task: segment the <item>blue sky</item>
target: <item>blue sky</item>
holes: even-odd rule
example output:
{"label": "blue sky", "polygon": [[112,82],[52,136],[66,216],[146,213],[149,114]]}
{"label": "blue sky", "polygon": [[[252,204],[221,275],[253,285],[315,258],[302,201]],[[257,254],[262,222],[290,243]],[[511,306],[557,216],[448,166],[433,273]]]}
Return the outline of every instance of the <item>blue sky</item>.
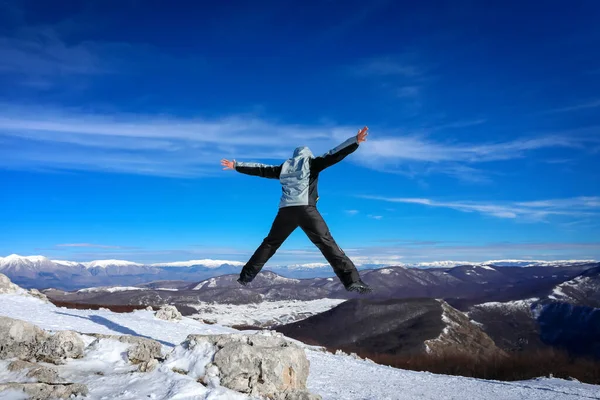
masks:
{"label": "blue sky", "polygon": [[[179,6],[163,1],[45,2],[0,0],[0,179],[2,183],[0,256],[14,253],[84,261],[106,257],[148,262],[211,258],[245,261],[266,234],[276,212],[280,188],[277,182],[220,170],[221,157],[276,164],[288,157],[296,146],[309,145],[316,154],[325,152],[368,124],[370,139],[346,160],[321,174],[319,207],[339,244],[357,263],[516,258],[553,259],[600,258],[600,33],[600,4],[593,1],[503,2],[447,1],[321,1],[199,2]],[[271,264],[295,264],[325,261],[299,229],[273,258]]]}

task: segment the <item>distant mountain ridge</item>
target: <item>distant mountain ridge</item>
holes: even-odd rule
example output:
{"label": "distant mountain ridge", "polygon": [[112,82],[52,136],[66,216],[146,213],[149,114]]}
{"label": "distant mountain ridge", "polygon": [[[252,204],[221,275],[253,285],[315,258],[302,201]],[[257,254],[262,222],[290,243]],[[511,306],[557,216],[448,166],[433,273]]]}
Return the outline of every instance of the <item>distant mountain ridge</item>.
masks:
{"label": "distant mountain ridge", "polygon": [[[49,287],[65,290],[72,290],[95,286],[131,286],[153,281],[168,280],[199,281],[223,275],[239,273],[243,262],[235,261],[206,259],[175,262],[144,264],[123,260],[99,260],[87,262],[78,262],[63,260],[52,260],[42,256],[20,256],[15,254],[5,257],[0,257],[0,271],[22,287],[44,289]],[[437,269],[444,270],[463,266],[478,267],[483,270],[493,271],[493,265],[538,267],[565,266],[579,266],[595,262],[583,260],[549,261],[496,260],[479,263],[470,263],[455,261],[442,261],[395,265],[395,267],[429,270]],[[310,263],[285,266],[268,266],[264,269],[293,278],[325,278],[334,276],[330,265],[322,263]],[[389,266],[382,264],[362,264],[358,269],[365,270],[378,269]]]}

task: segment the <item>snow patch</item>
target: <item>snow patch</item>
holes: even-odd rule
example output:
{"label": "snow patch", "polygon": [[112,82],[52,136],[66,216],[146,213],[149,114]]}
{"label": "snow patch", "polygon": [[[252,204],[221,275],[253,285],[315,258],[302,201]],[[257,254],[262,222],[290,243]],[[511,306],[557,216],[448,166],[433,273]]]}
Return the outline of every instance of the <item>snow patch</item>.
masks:
{"label": "snow patch", "polygon": [[346,301],[342,299],[321,299],[306,301],[295,300],[273,301],[265,301],[258,303],[240,304],[242,305],[230,304],[206,303],[206,302],[190,304],[187,305],[199,311],[190,317],[199,320],[226,326],[234,326],[243,325],[265,327],[292,323],[329,310]]}
{"label": "snow patch", "polygon": [[[135,287],[131,286],[124,287],[118,286],[113,287],[94,287],[77,290],[77,293],[101,292],[106,292],[111,293],[127,291],[137,291],[150,290],[146,288]],[[159,288],[155,290],[160,290]],[[171,289],[166,289],[169,290]]]}
{"label": "snow patch", "polygon": [[52,263],[65,266],[72,267],[77,267],[75,266],[83,265],[81,263],[72,261],[60,260],[51,260]]}
{"label": "snow patch", "polygon": [[165,361],[164,366],[172,370],[186,371],[188,375],[197,380],[205,376],[206,372],[206,365],[212,361],[214,356],[217,351],[217,348],[208,342],[201,342],[196,344],[192,350],[186,348],[183,344],[176,346],[166,362]]}

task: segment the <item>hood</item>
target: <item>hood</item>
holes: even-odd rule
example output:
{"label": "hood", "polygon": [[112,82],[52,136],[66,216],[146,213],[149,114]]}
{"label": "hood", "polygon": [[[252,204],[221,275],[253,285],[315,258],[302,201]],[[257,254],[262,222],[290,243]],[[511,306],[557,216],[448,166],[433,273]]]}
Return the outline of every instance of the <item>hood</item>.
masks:
{"label": "hood", "polygon": [[308,147],[304,146],[300,146],[295,149],[293,155],[294,158],[298,157],[307,158],[312,158],[314,157],[312,152]]}

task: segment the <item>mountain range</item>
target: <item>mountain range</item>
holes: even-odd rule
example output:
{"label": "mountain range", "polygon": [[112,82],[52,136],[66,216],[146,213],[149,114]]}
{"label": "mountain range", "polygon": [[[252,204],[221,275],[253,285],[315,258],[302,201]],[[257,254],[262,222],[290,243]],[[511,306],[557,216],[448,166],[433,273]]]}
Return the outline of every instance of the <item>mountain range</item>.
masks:
{"label": "mountain range", "polygon": [[[597,307],[600,284],[600,263],[570,263],[560,266],[505,267],[478,265],[423,269],[399,267],[391,267],[362,271],[362,279],[375,288],[374,293],[364,296],[346,292],[335,277],[300,279],[284,277],[270,271],[264,271],[248,286],[242,287],[236,282],[237,274],[217,276],[199,282],[177,281],[156,281],[131,287],[99,287],[69,292],[53,289],[43,291],[54,302],[106,305],[129,305],[158,307],[164,304],[173,304],[185,315],[198,315],[200,304],[236,304],[249,308],[256,304],[276,302],[347,300],[328,311],[319,306],[305,313],[288,313],[285,305],[280,306],[287,318],[273,317],[273,321],[293,320],[285,326],[274,327],[287,335],[318,344],[352,350],[351,343],[358,342],[364,351],[402,353],[414,350],[410,336],[414,334],[423,352],[425,342],[441,336],[447,324],[443,324],[441,304],[469,317],[458,324],[465,333],[455,344],[463,342],[479,348],[482,343],[473,340],[479,330],[491,338],[498,348],[508,352],[543,349],[552,346],[563,347],[576,354],[600,356],[600,313]],[[407,340],[393,341],[388,338],[402,336]],[[383,330],[372,333],[369,327]],[[353,321],[347,327],[344,320]],[[391,347],[382,346],[387,342]]]}
{"label": "mountain range", "polygon": [[[88,262],[80,262],[57,260],[51,260],[42,256],[27,256],[11,255],[0,259],[0,272],[6,275],[15,283],[26,288],[74,290],[90,287],[105,286],[131,286],[155,281],[178,280],[189,282],[196,282],[227,274],[238,274],[243,264],[238,261],[216,260],[208,259],[166,263],[143,264],[121,260],[100,260]],[[496,267],[529,267],[526,269],[558,266],[565,268],[570,266],[577,271],[581,266],[592,265],[595,261],[583,260],[551,261],[528,260],[495,260],[478,263],[447,261],[428,262],[413,264],[398,264],[397,267],[404,267],[408,274],[407,279],[423,280],[452,280],[453,276],[440,276],[441,272],[457,267],[466,266],[463,275],[473,275],[469,277],[476,280],[482,274],[489,276],[493,275]],[[322,263],[313,263],[284,266],[267,266],[265,269],[290,278],[325,278],[334,276],[330,266]],[[358,269],[365,270],[379,269],[386,266],[381,264],[362,264]],[[417,270],[422,269],[432,272],[421,276]],[[519,273],[512,273],[510,279],[514,279]],[[461,280],[468,276],[456,276]],[[455,271],[457,275],[461,274],[460,269]]]}

